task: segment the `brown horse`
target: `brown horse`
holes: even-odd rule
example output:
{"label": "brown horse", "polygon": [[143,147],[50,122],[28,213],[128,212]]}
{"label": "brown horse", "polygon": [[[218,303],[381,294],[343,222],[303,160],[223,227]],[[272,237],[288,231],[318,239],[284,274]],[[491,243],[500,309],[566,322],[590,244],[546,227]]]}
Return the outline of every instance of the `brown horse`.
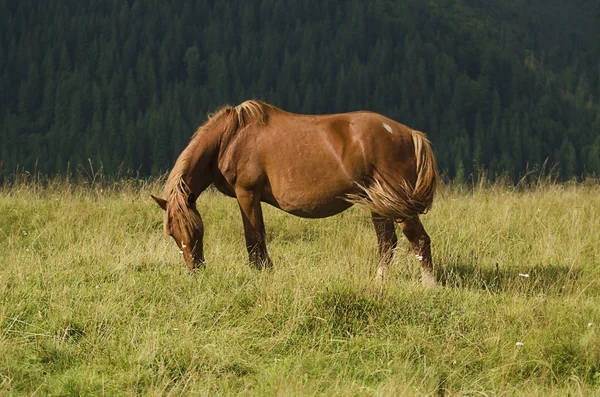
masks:
{"label": "brown horse", "polygon": [[250,263],[260,269],[273,267],[267,251],[261,201],[294,215],[309,218],[322,218],[337,214],[358,203],[371,211],[381,257],[377,273],[382,278],[398,242],[393,222],[398,222],[422,267],[422,279],[424,284],[436,284],[431,256],[430,240],[418,217],[430,208],[439,180],[435,160],[429,143],[424,134],[376,113],[363,111],[329,115],[306,115],[292,114],[260,101],[251,100],[234,107],[223,107],[199,128],[179,157],[167,180],[163,199],[152,196],[164,211],[164,231],[173,237],[182,252],[189,270],[194,270],[204,263],[203,246],[203,223],[195,204],[198,195],[212,184],[223,194],[237,199],[241,212]]}

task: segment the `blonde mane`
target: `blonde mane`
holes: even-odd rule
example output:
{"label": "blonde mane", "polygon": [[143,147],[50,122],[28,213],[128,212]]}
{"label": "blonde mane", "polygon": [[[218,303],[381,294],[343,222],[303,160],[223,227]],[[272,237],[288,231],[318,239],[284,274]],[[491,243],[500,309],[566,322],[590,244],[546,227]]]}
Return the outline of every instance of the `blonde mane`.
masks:
{"label": "blonde mane", "polygon": [[198,128],[191,138],[189,143],[179,156],[169,175],[164,191],[164,196],[167,201],[167,211],[168,219],[172,219],[177,223],[179,228],[187,237],[191,237],[192,231],[202,227],[201,218],[188,207],[188,196],[193,193],[184,179],[184,175],[188,170],[196,143],[203,138],[204,132],[215,128],[222,119],[228,117],[224,124],[222,134],[233,134],[253,123],[266,124],[268,120],[268,110],[276,107],[257,100],[248,100],[234,107],[230,106],[224,106],[208,116],[208,120]]}

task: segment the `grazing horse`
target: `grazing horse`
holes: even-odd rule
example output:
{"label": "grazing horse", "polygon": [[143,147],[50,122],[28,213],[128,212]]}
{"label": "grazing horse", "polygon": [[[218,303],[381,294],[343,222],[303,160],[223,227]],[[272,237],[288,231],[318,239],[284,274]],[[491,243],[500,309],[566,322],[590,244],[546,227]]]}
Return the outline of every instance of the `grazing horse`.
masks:
{"label": "grazing horse", "polygon": [[364,111],[326,115],[303,115],[290,113],[260,101],[250,100],[234,107],[227,106],[210,116],[207,122],[199,128],[178,158],[167,180],[163,198],[152,197],[164,211],[164,232],[174,238],[182,253],[188,269],[192,271],[204,264],[203,243],[204,225],[195,204],[198,195],[212,184],[223,194],[237,199],[241,212],[250,263],[258,269],[271,268],[272,262],[268,254],[261,201],[294,215],[309,218],[322,218],[337,214],[357,203],[371,211],[381,258],[377,273],[382,279],[397,244],[394,222],[398,223],[421,264],[423,284],[436,284],[431,256],[430,239],[418,217],[430,208],[440,180],[430,145],[424,134],[376,113]]}

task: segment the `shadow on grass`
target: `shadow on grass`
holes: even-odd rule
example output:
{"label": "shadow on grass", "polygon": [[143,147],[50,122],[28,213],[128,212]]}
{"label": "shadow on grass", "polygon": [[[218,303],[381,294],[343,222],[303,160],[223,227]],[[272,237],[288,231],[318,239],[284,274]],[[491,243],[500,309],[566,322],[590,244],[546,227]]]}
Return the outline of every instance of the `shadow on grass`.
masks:
{"label": "shadow on grass", "polygon": [[578,282],[584,272],[579,268],[556,265],[532,266],[525,268],[503,267],[497,263],[495,268],[481,267],[475,264],[469,264],[462,262],[446,263],[445,268],[437,270],[437,277],[445,286],[458,288],[481,289],[494,293],[505,292],[517,292],[527,294],[544,294],[559,295],[577,293],[581,292],[581,286]]}

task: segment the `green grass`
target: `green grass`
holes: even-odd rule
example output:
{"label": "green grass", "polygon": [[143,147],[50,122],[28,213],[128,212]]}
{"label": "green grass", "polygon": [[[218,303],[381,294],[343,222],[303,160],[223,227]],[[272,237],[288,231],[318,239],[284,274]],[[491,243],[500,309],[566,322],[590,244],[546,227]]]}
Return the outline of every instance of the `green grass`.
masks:
{"label": "green grass", "polygon": [[23,182],[0,191],[0,395],[278,395],[531,396],[600,395],[600,186],[551,185],[520,192],[499,185],[473,191],[449,188],[422,220],[432,239],[434,258],[447,285],[430,290],[420,285],[418,264],[402,237],[389,279],[382,285],[374,281],[377,264],[376,242],[369,215],[357,208],[324,220],[303,220],[264,205],[269,247],[276,268],[271,272],[257,272],[248,267],[241,220],[235,201],[210,191],[201,196],[198,203],[206,226],[205,248],[208,267],[195,277],[187,273],[173,241],[162,234],[162,213],[148,196],[161,191],[159,184],[134,181],[75,186],[61,181],[45,186]]}

